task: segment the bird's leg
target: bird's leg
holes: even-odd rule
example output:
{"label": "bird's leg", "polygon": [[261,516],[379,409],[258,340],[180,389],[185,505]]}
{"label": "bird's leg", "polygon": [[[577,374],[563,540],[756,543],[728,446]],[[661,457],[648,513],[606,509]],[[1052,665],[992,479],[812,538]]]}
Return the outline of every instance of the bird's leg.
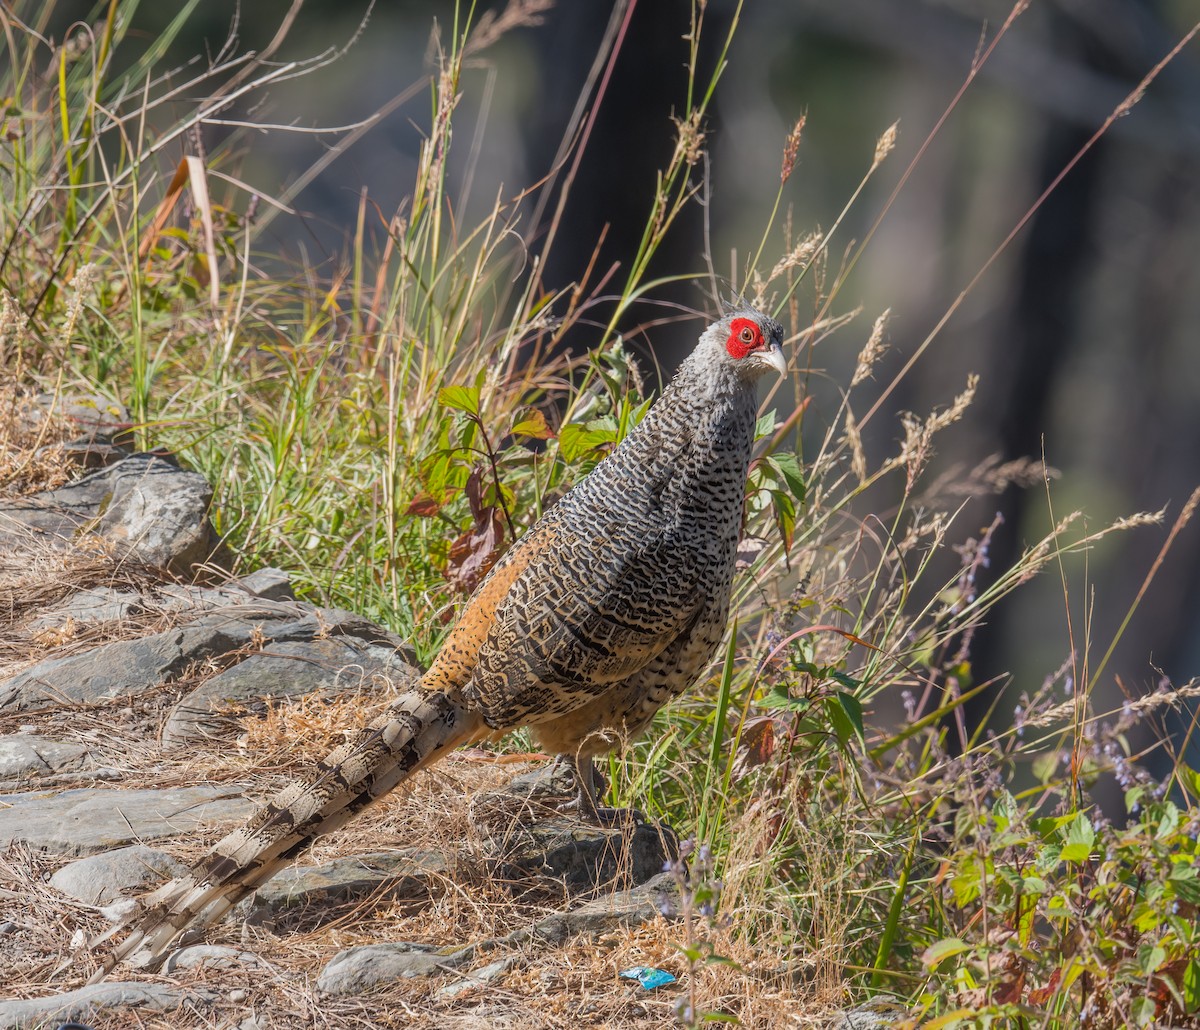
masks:
{"label": "bird's leg", "polygon": [[597,790],[595,783],[596,773],[592,757],[581,757],[578,753],[567,756],[574,769],[578,793],[574,803],[582,820],[596,826],[610,828],[623,827],[632,822],[645,821],[644,814],[632,809],[620,809],[596,806]]}

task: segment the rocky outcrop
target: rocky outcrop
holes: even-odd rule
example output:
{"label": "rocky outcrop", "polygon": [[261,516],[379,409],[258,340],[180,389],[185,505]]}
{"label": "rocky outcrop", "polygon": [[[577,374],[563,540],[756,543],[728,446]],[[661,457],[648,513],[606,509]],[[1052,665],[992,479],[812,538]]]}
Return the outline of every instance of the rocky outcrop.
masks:
{"label": "rocky outcrop", "polygon": [[155,454],[133,454],[59,488],[27,497],[0,501],[0,550],[13,551],[41,547],[67,551],[93,540],[100,546],[111,549],[117,558],[191,578],[199,566],[226,558],[208,516],[213,493],[203,475],[182,469],[172,460]]}
{"label": "rocky outcrop", "polygon": [[280,592],[276,570],[264,570],[255,576],[233,581],[219,588],[165,586],[141,592],[84,590],[28,621],[27,630],[40,632],[72,622],[109,622],[135,611],[173,613],[171,629],[108,642],[60,657],[53,655],[0,681],[0,713],[35,711],[64,704],[86,705],[144,693],[180,677],[198,663],[206,660],[229,666],[179,701],[166,726],[166,740],[177,741],[213,733],[216,714],[239,708],[261,711],[266,701],[318,691],[401,689],[419,675],[402,641],[389,631],[352,613],[291,600],[272,600],[256,594],[257,582],[263,582],[278,596]]}

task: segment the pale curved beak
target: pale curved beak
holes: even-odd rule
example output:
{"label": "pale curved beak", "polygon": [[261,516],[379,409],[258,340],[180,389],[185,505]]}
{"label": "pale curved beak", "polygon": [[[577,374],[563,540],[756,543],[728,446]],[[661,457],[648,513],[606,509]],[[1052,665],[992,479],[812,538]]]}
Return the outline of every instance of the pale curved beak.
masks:
{"label": "pale curved beak", "polygon": [[760,359],[765,363],[777,371],[780,377],[786,378],[787,372],[787,359],[780,345],[773,342],[769,349],[759,355]]}

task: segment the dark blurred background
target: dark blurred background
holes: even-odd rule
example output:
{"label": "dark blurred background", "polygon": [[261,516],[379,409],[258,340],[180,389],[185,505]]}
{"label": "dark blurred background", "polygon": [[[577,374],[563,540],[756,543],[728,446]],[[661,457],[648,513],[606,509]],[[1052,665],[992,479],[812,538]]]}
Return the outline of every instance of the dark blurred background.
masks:
{"label": "dark blurred background", "polygon": [[[864,442],[873,465],[896,450],[901,409],[925,413],[959,393],[970,370],[983,378],[964,424],[939,436],[940,466],[1041,455],[1063,475],[1053,486],[1056,515],[1082,508],[1094,529],[1127,512],[1167,507],[1168,526],[1200,478],[1200,44],[1194,42],[1071,171],[971,293],[870,427]],[[865,308],[859,322],[817,350],[812,362],[845,385],[872,320],[891,307],[890,354],[875,376],[884,386],[1040,194],[1111,112],[1200,15],[1195,0],[1036,0],[1016,23],[931,144],[838,299],[837,309]],[[899,145],[849,215],[835,251],[866,234],[901,175],[967,75],[986,27],[989,39],[1010,9],[989,0],[747,0],[710,121],[712,252],[723,276],[756,245],[776,191],[784,138],[801,113],[808,119],[787,198],[797,232],[830,226],[870,162],[878,135],[899,120]],[[675,145],[671,114],[682,108],[690,6],[683,0],[634,1],[617,60],[545,278],[551,288],[578,279],[606,225],[599,267],[630,260],[643,229],[656,177]],[[475,214],[548,173],[616,0],[563,0],[536,26],[508,34],[470,69],[456,121],[455,172],[465,176],[471,151]],[[392,0],[378,4],[347,56],[312,76],[279,85],[268,106],[229,116],[306,127],[355,123],[383,106],[427,71],[431,22],[453,25],[453,4]],[[270,230],[279,253],[334,263],[344,253],[364,189],[386,217],[411,188],[421,130],[430,118],[429,93],[423,89],[342,154],[293,199],[304,219],[277,219]],[[1108,701],[1155,687],[1164,674],[1180,685],[1200,669],[1199,525],[1192,525],[1175,544],[1104,675]],[[1020,590],[974,642],[976,679],[1013,672],[1013,694],[1034,690],[1069,657],[1062,585],[1055,572]],[[1116,535],[1070,568],[1076,637],[1081,643],[1085,606],[1092,609],[1095,658],[1107,647],[1165,538],[1165,527]],[[992,547],[991,570],[1004,567],[1051,525],[1043,487],[992,496],[969,510],[965,531],[977,532],[1003,513]],[[273,195],[320,159],[331,137],[273,132],[249,137],[244,179]],[[350,42],[367,10],[363,0],[308,0],[278,58],[301,58]],[[193,12],[178,57],[220,48],[235,17],[233,0],[205,0]],[[680,222],[653,271],[660,274],[703,270],[704,220],[697,208]],[[271,0],[241,6],[237,32],[243,48],[262,48],[290,5]],[[709,0],[701,70],[707,76],[737,9],[729,0]],[[694,321],[656,330],[653,357],[667,370],[696,336]],[[151,40],[179,7],[143,4],[137,29]],[[694,285],[654,295],[698,308],[710,303]]]}

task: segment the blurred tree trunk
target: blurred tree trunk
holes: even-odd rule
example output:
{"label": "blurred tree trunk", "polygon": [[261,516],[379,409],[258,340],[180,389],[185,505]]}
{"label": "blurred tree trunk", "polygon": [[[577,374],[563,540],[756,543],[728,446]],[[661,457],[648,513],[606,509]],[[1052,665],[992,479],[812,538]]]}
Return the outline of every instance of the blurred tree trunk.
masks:
{"label": "blurred tree trunk", "polygon": [[[592,284],[616,262],[621,265],[603,293],[610,296],[620,292],[648,221],[657,173],[668,166],[678,135],[671,117],[684,109],[690,4],[684,0],[634,0],[634,10],[582,160],[543,276],[551,290],[572,283],[586,269],[603,234]],[[548,13],[545,29],[535,35],[543,101],[532,113],[525,130],[529,167],[540,175],[550,171],[558,147],[616,2],[560,3]],[[677,220],[650,269],[650,276],[699,270],[703,239],[702,212],[694,203]],[[696,341],[698,322],[656,327],[649,342],[666,376]],[[708,5],[701,41],[700,78],[710,75],[720,41],[729,28],[724,4]],[[705,299],[695,286],[675,283],[654,291],[652,299],[702,309]],[[672,313],[638,306],[622,329]],[[611,315],[611,302],[593,307],[588,322],[603,325]],[[595,332],[586,338],[586,327],[576,333],[580,349],[595,344]],[[643,342],[633,341],[642,359],[650,352]]]}
{"label": "blurred tree trunk", "polygon": [[[1091,234],[1103,199],[1098,188],[1109,145],[1102,138],[1048,197],[1028,227],[1011,306],[1005,317],[996,320],[997,330],[988,350],[991,365],[985,378],[992,401],[983,416],[994,420],[994,431],[1004,460],[1043,456],[1043,434],[1051,421],[1053,400],[1060,395],[1058,380],[1071,349],[1081,342],[1080,317],[1086,286],[1093,268]],[[990,568],[994,574],[1015,564],[1023,548],[1022,532],[1029,524],[1032,510],[1045,510],[1042,491],[1009,487],[998,499],[997,509],[1004,518],[992,541]],[[974,638],[973,657],[977,683],[1010,672],[1021,645],[1014,638],[1012,603],[1000,605]],[[1051,4],[1045,11],[1049,26],[1049,46],[1089,69],[1113,73],[1113,58],[1088,28]],[[1050,117],[1044,127],[1038,160],[1037,195],[1047,187],[1092,135],[1094,129]],[[970,727],[985,719],[996,698],[980,695],[965,706]],[[1005,712],[998,708],[998,724],[1003,724]]]}

